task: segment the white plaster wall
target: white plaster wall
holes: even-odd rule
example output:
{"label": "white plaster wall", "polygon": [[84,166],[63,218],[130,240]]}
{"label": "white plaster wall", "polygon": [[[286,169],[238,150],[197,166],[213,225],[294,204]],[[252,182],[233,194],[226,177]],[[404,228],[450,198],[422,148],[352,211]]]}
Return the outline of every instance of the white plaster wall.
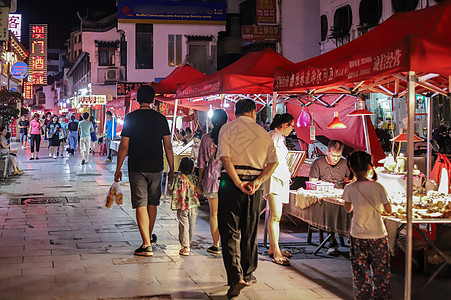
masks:
{"label": "white plaster wall", "polygon": [[49,109],[54,110],[55,100],[55,94],[53,90],[52,92],[52,85],[45,85],[47,86],[43,86],[43,92],[45,95],[45,109]]}
{"label": "white plaster wall", "polygon": [[282,5],[282,46],[283,56],[294,62],[302,61],[316,56],[320,54],[320,47],[319,43],[321,38],[320,25],[320,4],[318,0],[283,0]]}
{"label": "white plaster wall", "polygon": [[[117,30],[118,29],[114,28],[106,32],[83,32],[82,37],[82,52],[88,52],[89,54],[91,66],[91,83],[97,83],[98,81],[97,75],[98,75],[97,69],[98,67],[98,63],[96,49],[95,40],[102,41],[116,41],[120,40],[121,36]],[[118,67],[120,63],[116,54],[115,63]]]}
{"label": "white plaster wall", "polygon": [[183,36],[182,43],[182,59],[184,60],[188,52],[186,35],[197,35],[208,36],[212,35],[216,41],[218,32],[226,30],[224,25],[207,25],[185,24],[154,24],[153,28],[154,38],[154,69],[135,69],[135,45],[136,41],[135,28],[135,23],[119,23],[118,26],[119,30],[124,30],[127,43],[127,81],[132,82],[151,82],[155,80],[155,78],[163,78],[170,74],[176,67],[168,67],[168,35],[173,34],[180,34]]}

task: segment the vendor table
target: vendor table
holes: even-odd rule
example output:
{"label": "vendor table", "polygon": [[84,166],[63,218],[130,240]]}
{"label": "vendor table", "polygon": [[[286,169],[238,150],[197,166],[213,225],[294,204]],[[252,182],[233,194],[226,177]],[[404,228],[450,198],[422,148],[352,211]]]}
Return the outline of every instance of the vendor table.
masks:
{"label": "vendor table", "polygon": [[[352,216],[352,214],[347,213],[344,208],[344,203],[343,201],[330,198],[325,198],[303,209],[296,206],[296,199],[297,195],[294,191],[290,193],[290,203],[284,206],[284,211],[289,214],[302,220],[310,225],[318,228],[327,232],[332,232],[344,236],[349,236],[349,232]],[[333,234],[329,234],[321,243],[314,252],[315,256],[319,251],[331,237]]]}
{"label": "vendor table", "polygon": [[[294,190],[290,194],[290,203],[284,206],[285,212],[302,220],[310,225],[325,231],[337,233],[341,235],[348,236],[352,217],[352,213],[347,213],[344,209],[344,201],[330,198],[324,198],[302,209],[298,206],[304,201],[303,197],[298,195]],[[440,266],[429,278],[417,292],[418,293],[425,287],[439,274],[442,269],[451,264],[451,256],[448,255],[435,244],[420,227],[420,225],[435,224],[451,224],[451,218],[430,218],[426,219],[413,219],[413,227],[422,237],[437,253],[444,260]],[[388,216],[384,216],[384,220],[388,235],[388,242],[393,254],[394,247],[401,231],[406,227],[407,220]],[[327,237],[315,251],[315,255],[325,243],[329,237]]]}
{"label": "vendor table", "polygon": [[[421,225],[440,224],[451,224],[451,218],[430,218],[428,219],[413,219],[412,222],[413,227],[432,248],[436,251],[439,256],[443,258],[443,262],[440,266],[429,278],[424,284],[417,292],[418,293],[428,285],[440,272],[443,269],[448,265],[451,265],[451,256],[447,255],[445,252],[440,249],[436,245],[419,226]],[[400,232],[405,228],[407,224],[407,220],[391,217],[384,217],[388,233],[389,245],[394,245],[399,236]],[[394,227],[395,231],[391,230],[390,222],[396,223],[396,226]],[[403,247],[399,247],[403,250],[404,251]]]}

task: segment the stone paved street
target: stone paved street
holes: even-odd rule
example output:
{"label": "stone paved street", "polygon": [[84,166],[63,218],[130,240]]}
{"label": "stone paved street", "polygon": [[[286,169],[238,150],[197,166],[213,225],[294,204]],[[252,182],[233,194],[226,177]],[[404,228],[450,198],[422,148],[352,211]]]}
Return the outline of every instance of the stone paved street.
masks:
{"label": "stone paved street", "polygon": [[[141,242],[133,211],[130,205],[130,194],[126,176],[122,186],[124,193],[124,206],[114,206],[110,209],[104,207],[105,195],[113,180],[115,163],[105,163],[105,157],[96,156],[86,165],[82,166],[80,157],[49,159],[44,146],[38,161],[28,161],[29,149],[19,151],[20,166],[25,171],[24,175],[11,177],[0,183],[0,299],[215,299],[226,299],[225,273],[222,258],[209,255],[206,251],[211,242],[208,221],[208,207],[205,203],[201,208],[197,222],[192,256],[179,257],[178,228],[175,212],[171,211],[168,200],[159,207],[157,221],[154,232],[158,235],[158,242],[154,247],[154,256],[150,258],[133,256],[133,251]],[[289,242],[288,247],[294,254],[291,267],[284,267],[273,264],[267,255],[259,255],[259,267],[255,273],[258,283],[243,290],[239,299],[352,299],[352,286],[350,264],[345,255],[334,259],[324,254],[312,256],[313,247],[305,244],[294,243],[305,241],[305,226],[294,226],[285,221],[281,241]],[[434,292],[434,299],[448,299],[451,289],[449,278],[437,278],[417,299],[427,299]],[[399,270],[393,273],[393,291],[395,299],[401,299],[403,291],[403,272]],[[61,203],[39,204],[20,204],[35,197],[60,197]],[[414,274],[415,285],[425,281],[425,276]],[[260,224],[259,241],[263,239],[263,228]],[[259,247],[261,254],[265,254],[265,248]],[[346,254],[348,248],[340,248]]]}

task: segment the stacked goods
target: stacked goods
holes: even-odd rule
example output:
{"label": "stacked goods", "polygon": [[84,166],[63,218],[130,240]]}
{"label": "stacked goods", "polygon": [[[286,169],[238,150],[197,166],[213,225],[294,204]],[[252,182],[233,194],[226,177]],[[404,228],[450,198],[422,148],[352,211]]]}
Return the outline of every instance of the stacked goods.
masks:
{"label": "stacked goods", "polygon": [[[426,195],[418,195],[413,197],[413,218],[419,219],[428,218],[451,218],[451,195],[442,193],[436,191],[432,191],[428,191]],[[392,211],[393,211],[392,215],[398,218],[406,218],[406,200],[405,196],[398,195],[397,197],[391,196]]]}

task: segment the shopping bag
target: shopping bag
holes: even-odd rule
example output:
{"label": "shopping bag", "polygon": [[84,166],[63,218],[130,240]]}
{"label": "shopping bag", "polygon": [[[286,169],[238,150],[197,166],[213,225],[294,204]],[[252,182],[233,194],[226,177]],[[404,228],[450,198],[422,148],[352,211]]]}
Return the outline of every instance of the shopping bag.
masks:
{"label": "shopping bag", "polygon": [[114,202],[118,205],[122,205],[123,203],[123,195],[119,182],[114,182],[109,189],[105,200],[105,207],[110,208]]}
{"label": "shopping bag", "polygon": [[311,119],[310,114],[305,110],[303,108],[298,118],[297,123],[297,127],[306,127],[310,126]]}

